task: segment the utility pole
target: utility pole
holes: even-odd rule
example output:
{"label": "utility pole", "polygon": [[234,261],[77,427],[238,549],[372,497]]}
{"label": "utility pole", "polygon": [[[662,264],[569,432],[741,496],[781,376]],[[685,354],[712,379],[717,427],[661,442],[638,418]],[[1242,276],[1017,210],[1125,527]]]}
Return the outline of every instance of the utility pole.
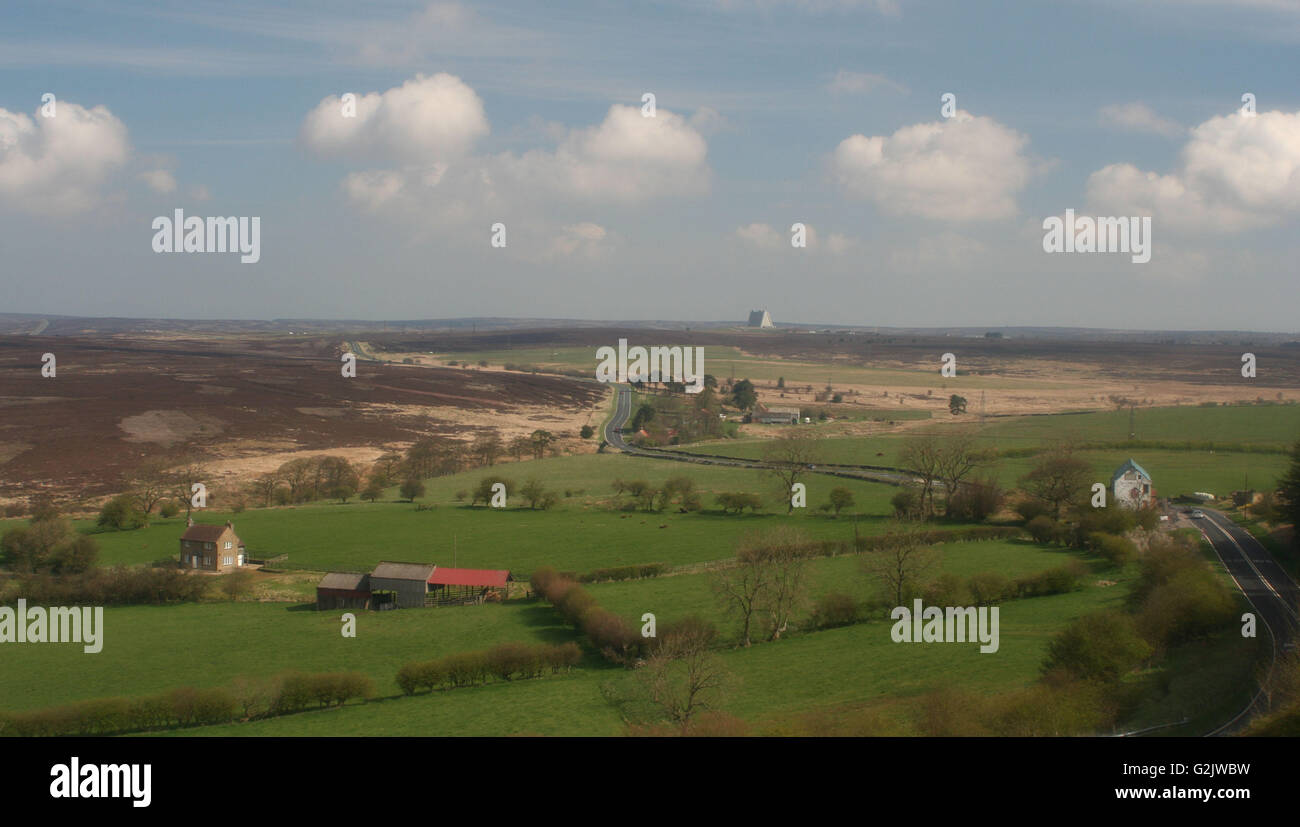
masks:
{"label": "utility pole", "polygon": [[1129,439],[1133,441],[1136,437],[1135,418],[1135,413],[1136,405],[1131,402],[1130,407],[1129,434]]}
{"label": "utility pole", "polygon": [[981,431],[985,424],[985,391],[981,389],[979,420]]}

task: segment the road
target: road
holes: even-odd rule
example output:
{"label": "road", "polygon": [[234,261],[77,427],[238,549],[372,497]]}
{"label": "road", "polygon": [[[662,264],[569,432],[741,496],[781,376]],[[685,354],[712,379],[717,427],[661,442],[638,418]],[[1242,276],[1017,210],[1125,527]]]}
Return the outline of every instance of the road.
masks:
{"label": "road", "polygon": [[[1206,518],[1188,520],[1211,543],[1226,569],[1254,609],[1263,633],[1271,636],[1274,659],[1294,643],[1300,618],[1296,612],[1300,601],[1300,589],[1263,546],[1244,529],[1232,522],[1226,515],[1210,509],[1201,509]],[[1264,698],[1262,691],[1250,706],[1214,734],[1228,733],[1238,728],[1263,709]]]}

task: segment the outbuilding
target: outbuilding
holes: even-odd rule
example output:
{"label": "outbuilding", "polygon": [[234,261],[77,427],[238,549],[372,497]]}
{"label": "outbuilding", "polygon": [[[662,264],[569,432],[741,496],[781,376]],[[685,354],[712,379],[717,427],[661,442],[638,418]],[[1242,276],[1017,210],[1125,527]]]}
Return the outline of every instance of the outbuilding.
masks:
{"label": "outbuilding", "polygon": [[432,564],[397,562],[382,562],[370,573],[371,607],[377,610],[397,608],[421,608],[433,602],[427,598],[432,588],[429,581],[436,567]]}
{"label": "outbuilding", "polygon": [[470,603],[497,602],[505,599],[509,582],[514,581],[511,573],[506,570],[484,570],[440,567],[436,567],[429,580],[436,603]]}
{"label": "outbuilding", "polygon": [[329,572],[319,583],[317,589],[317,610],[358,609],[369,609],[371,597],[370,575],[363,573],[341,572]]}
{"label": "outbuilding", "polygon": [[1151,476],[1130,457],[1115,471],[1111,481],[1114,501],[1128,508],[1141,508],[1152,502],[1154,495]]}

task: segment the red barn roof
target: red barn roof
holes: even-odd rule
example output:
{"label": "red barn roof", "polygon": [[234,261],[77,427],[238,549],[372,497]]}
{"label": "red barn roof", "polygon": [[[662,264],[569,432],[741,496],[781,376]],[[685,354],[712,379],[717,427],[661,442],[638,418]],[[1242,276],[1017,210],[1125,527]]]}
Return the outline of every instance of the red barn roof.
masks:
{"label": "red barn roof", "polygon": [[438,566],[429,577],[427,582],[431,584],[497,587],[504,587],[511,578],[509,570],[481,570],[457,568],[450,568]]}

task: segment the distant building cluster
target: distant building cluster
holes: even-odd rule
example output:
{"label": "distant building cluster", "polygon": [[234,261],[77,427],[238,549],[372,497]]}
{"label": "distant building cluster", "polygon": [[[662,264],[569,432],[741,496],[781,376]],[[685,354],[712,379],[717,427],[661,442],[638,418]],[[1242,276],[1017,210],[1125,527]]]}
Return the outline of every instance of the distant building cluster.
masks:
{"label": "distant building cluster", "polygon": [[319,610],[338,609],[365,609],[380,610],[501,601],[506,597],[507,584],[514,579],[509,571],[451,568],[422,563],[382,562],[370,573],[330,572],[319,582],[317,589],[317,606]]}

